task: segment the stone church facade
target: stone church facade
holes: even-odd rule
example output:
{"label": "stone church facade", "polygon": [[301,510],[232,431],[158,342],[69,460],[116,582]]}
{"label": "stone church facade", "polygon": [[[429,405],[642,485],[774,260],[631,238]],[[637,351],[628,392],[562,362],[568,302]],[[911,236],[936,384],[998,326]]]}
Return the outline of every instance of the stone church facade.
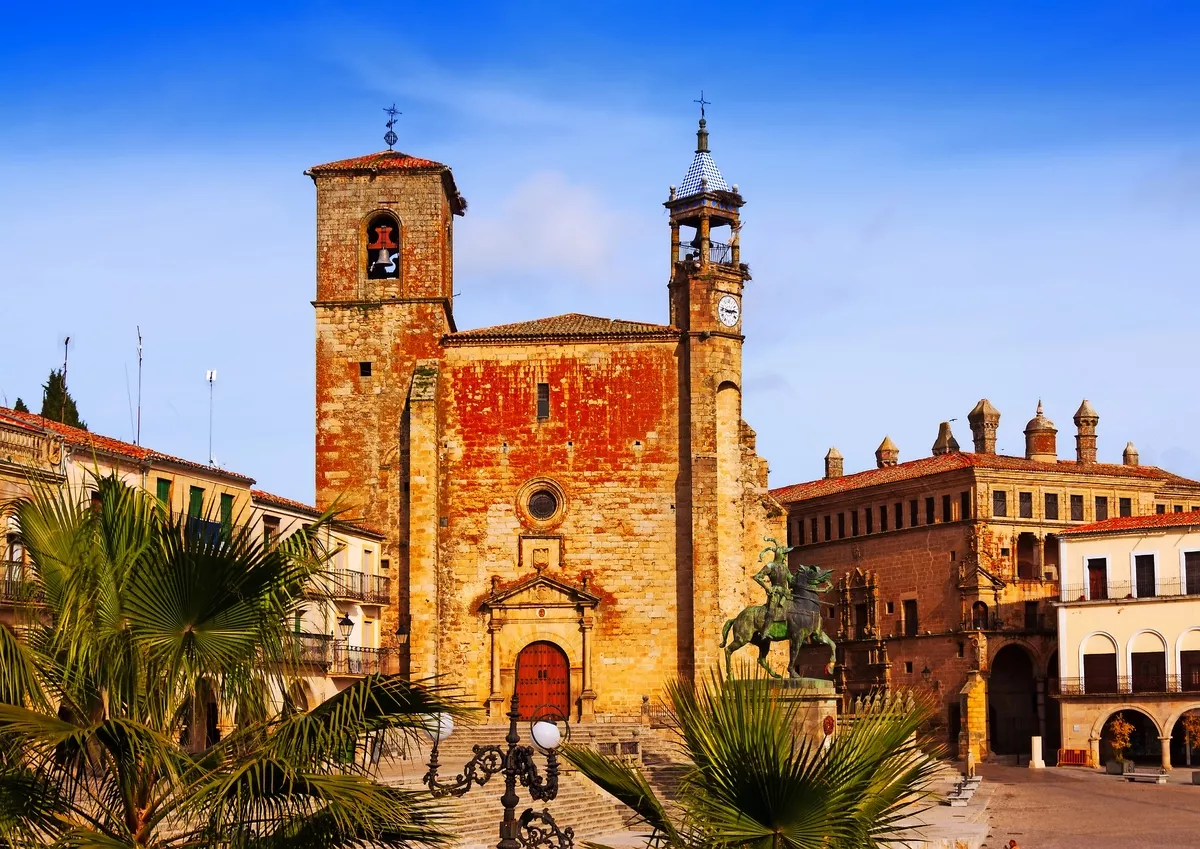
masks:
{"label": "stone church facade", "polygon": [[402,671],[416,679],[436,675],[462,688],[469,702],[486,708],[490,721],[501,721],[515,689],[524,714],[558,711],[578,720],[633,715],[673,677],[704,676],[717,663],[720,626],[753,598],[754,555],[765,536],[783,537],[783,513],[767,492],[767,463],[756,454],[754,431],[741,419],[742,294],[750,274],[738,255],[741,197],[713,164],[702,118],[693,165],[666,202],[670,220],[669,324],[569,315],[461,331],[454,320],[453,226],[467,208],[448,166],[391,150],[310,168],[317,195],[316,385],[318,505],[341,505],[386,533],[381,563],[391,576],[392,597],[380,629],[399,649]]}

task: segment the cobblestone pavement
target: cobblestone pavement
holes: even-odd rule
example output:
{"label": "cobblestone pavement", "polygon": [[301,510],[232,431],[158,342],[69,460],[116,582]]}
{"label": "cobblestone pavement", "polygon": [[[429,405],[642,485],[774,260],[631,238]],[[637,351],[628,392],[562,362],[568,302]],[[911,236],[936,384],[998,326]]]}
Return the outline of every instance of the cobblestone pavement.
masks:
{"label": "cobblestone pavement", "polygon": [[1032,770],[1023,767],[983,765],[978,771],[995,789],[987,810],[990,830],[986,845],[990,849],[999,849],[1015,839],[1021,849],[1178,849],[1200,846],[1200,786],[1182,783],[1191,779],[1191,770],[1175,769],[1168,785],[1132,784],[1119,777],[1075,768]]}

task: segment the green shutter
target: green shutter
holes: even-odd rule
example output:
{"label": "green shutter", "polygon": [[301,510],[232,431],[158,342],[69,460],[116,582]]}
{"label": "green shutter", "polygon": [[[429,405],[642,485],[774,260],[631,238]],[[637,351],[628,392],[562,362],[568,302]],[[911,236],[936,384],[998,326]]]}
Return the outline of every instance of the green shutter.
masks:
{"label": "green shutter", "polygon": [[168,507],[170,506],[171,486],[171,479],[157,478],[157,498],[162,504]]}
{"label": "green shutter", "polygon": [[223,492],[220,496],[220,520],[223,527],[228,528],[232,527],[233,517],[234,495]]}
{"label": "green shutter", "polygon": [[192,517],[202,517],[204,509],[203,505],[204,495],[204,488],[193,486],[189,490],[189,498],[188,515]]}

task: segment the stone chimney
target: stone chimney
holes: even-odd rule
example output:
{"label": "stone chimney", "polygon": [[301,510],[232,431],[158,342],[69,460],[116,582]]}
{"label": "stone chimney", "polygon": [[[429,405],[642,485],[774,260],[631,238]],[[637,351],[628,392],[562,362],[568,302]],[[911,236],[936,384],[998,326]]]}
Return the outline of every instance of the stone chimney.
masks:
{"label": "stone chimney", "polygon": [[825,457],[825,478],[829,479],[843,476],[844,461],[843,456],[836,447],[831,447]]}
{"label": "stone chimney", "polygon": [[1127,466],[1139,466],[1139,453],[1134,445],[1131,441],[1126,444],[1123,454],[1123,464]]}
{"label": "stone chimney", "polygon": [[875,453],[878,468],[882,468],[890,466],[895,466],[899,461],[899,452],[898,448],[889,436],[885,436]]}
{"label": "stone chimney", "polygon": [[996,448],[996,433],[1001,413],[985,398],[980,400],[970,413],[968,417],[973,436],[975,453],[995,454]]}
{"label": "stone chimney", "polygon": [[1056,439],[1057,431],[1052,422],[1044,416],[1042,403],[1039,399],[1035,417],[1029,421],[1025,429],[1026,445],[1025,458],[1031,460],[1050,463],[1057,462]]}
{"label": "stone chimney", "polygon": [[1076,441],[1077,449],[1077,462],[1081,464],[1088,464],[1095,463],[1097,459],[1097,439],[1096,430],[1098,423],[1098,414],[1085,398],[1072,419],[1077,427]]}
{"label": "stone chimney", "polygon": [[932,448],[932,452],[934,456],[938,456],[953,452],[958,452],[961,450],[959,444],[952,434],[949,421],[942,421],[939,426],[938,435]]}

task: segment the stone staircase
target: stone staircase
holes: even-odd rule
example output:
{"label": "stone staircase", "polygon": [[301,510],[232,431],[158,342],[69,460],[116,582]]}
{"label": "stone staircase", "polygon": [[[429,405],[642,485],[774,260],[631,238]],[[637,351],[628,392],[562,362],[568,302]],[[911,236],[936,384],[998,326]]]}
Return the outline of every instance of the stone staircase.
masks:
{"label": "stone staircase", "polygon": [[[548,809],[560,828],[573,827],[576,845],[633,828],[633,815],[625,806],[560,761],[559,792],[551,802],[531,800],[526,789],[518,785],[517,817],[528,807],[538,811]],[[441,800],[449,814],[448,829],[458,836],[461,849],[481,849],[495,845],[499,839],[499,824],[503,814],[500,798],[504,792],[504,776],[495,774],[484,786],[474,786],[461,798],[447,797]],[[499,745],[505,749],[506,726],[477,726],[456,730],[439,748],[439,780],[444,783],[452,782],[472,756],[473,745]],[[640,725],[597,723],[572,728],[572,743],[622,751],[622,743],[627,752],[650,731]],[[428,768],[429,746],[423,745],[409,750],[381,767],[381,780],[415,790],[424,788],[421,780]],[[545,776],[545,757],[539,754],[535,757],[540,775]],[[529,745],[528,727],[520,727],[522,745]]]}

